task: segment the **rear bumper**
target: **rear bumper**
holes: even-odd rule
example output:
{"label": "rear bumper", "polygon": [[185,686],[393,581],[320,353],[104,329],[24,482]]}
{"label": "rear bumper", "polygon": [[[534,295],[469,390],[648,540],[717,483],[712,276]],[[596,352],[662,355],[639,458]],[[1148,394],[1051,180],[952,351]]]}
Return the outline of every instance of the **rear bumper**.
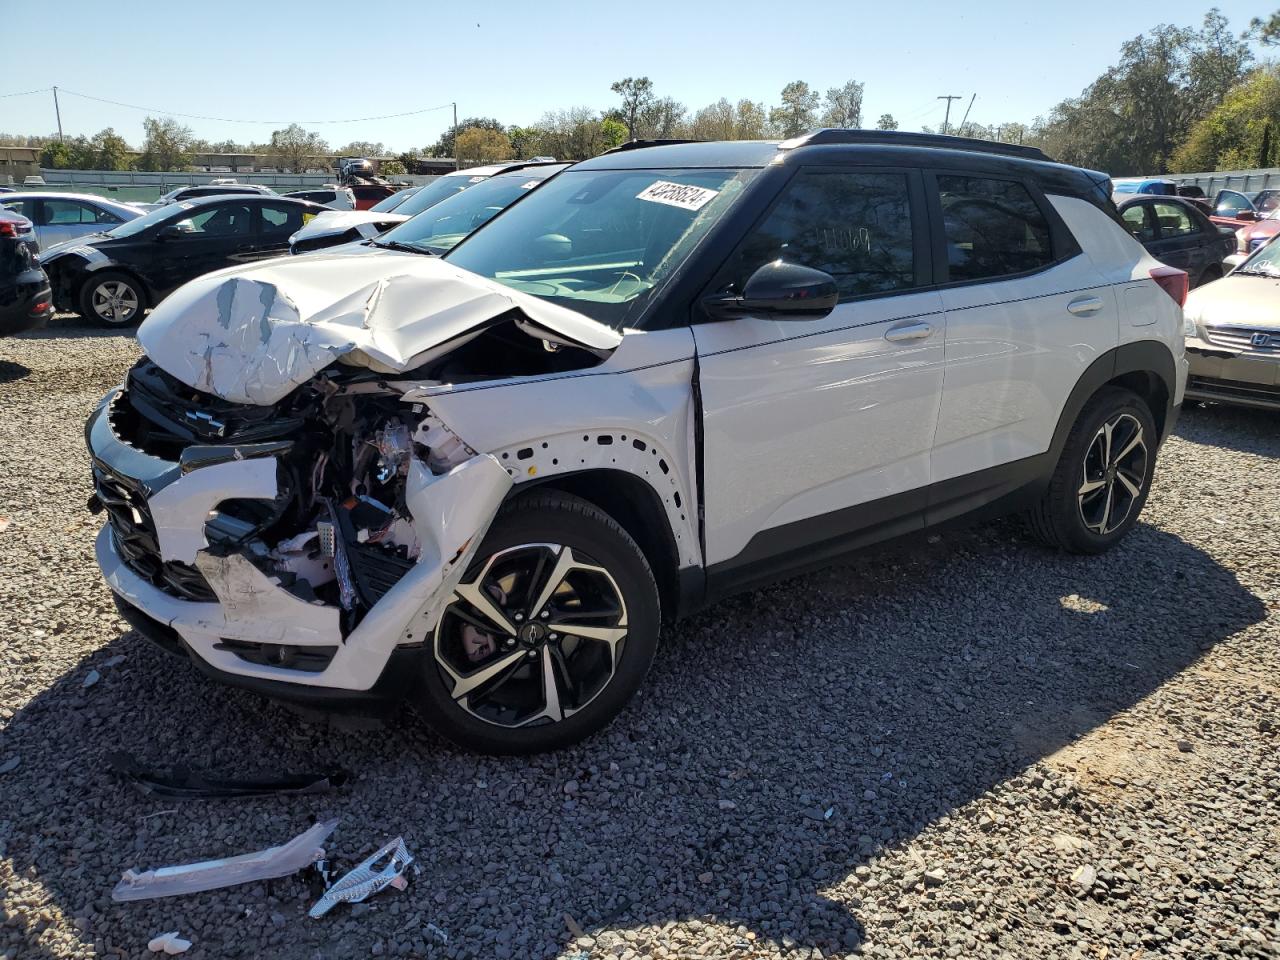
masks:
{"label": "rear bumper", "polygon": [[1256,355],[1221,347],[1197,340],[1188,342],[1186,353],[1189,364],[1189,376],[1185,396],[1190,399],[1222,402],[1262,409],[1280,409],[1280,355]]}
{"label": "rear bumper", "polygon": [[54,313],[52,291],[41,275],[41,283],[22,283],[11,289],[12,298],[0,294],[0,336],[10,335],[41,327]]}

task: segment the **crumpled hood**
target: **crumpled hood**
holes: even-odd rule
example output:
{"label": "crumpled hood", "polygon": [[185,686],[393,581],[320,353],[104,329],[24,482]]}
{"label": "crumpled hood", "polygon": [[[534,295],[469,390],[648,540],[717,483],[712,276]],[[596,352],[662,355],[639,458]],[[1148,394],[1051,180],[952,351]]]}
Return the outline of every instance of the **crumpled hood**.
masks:
{"label": "crumpled hood", "polygon": [[390,374],[414,368],[463,344],[512,311],[517,325],[531,336],[607,356],[621,341],[621,334],[579,313],[511,289],[428,256],[393,252],[354,255],[323,252],[221,270],[190,282],[165,299],[138,328],[138,341],[149,357],[165,371],[194,388],[236,403],[273,405],[336,360]]}
{"label": "crumpled hood", "polygon": [[366,238],[373,237],[394,225],[409,219],[406,215],[389,212],[373,212],[366,210],[352,210],[350,211],[331,211],[319,214],[290,237],[290,242],[294,243],[318,237],[340,235],[353,228]]}
{"label": "crumpled hood", "polygon": [[1190,292],[1183,313],[1204,326],[1226,326],[1280,330],[1280,278],[1229,274],[1223,278],[1201,286]]}

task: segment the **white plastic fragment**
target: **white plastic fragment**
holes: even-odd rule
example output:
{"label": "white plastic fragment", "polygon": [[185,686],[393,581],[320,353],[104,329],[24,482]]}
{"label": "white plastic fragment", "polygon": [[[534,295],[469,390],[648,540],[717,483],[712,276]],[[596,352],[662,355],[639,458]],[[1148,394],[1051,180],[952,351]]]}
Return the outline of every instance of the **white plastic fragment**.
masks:
{"label": "white plastic fragment", "polygon": [[101,679],[101,675],[99,671],[93,668],[85,677],[81,686],[86,689],[93,686]]}
{"label": "white plastic fragment", "polygon": [[303,869],[323,854],[322,843],[337,826],[339,820],[333,819],[316,824],[286,844],[238,856],[140,872],[127,870],[112,892],[112,899],[117,902],[132,901],[200,892],[244,883],[283,877]]}
{"label": "white plastic fragment", "polygon": [[406,847],[402,837],[397,837],[355,867],[331,886],[310,909],[309,916],[313,918],[321,917],[340,902],[353,903],[360,902],[391,885],[403,890],[407,883],[403,876],[414,860]]}
{"label": "white plastic fragment", "polygon": [[155,953],[164,953],[168,955],[174,955],[185,953],[192,945],[192,941],[181,938],[178,931],[172,931],[153,938],[148,944],[148,951]]}

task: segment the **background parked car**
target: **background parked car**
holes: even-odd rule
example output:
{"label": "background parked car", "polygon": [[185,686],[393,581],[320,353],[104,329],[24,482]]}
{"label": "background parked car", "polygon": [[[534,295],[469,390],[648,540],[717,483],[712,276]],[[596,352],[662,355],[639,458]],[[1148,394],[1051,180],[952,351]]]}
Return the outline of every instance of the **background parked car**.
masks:
{"label": "background parked car", "polygon": [[48,278],[38,265],[35,254],[36,244],[31,223],[24,217],[10,211],[0,210],[0,335],[8,335],[39,326],[54,312]]}
{"label": "background parked car", "polygon": [[282,196],[314,202],[334,210],[351,210],[356,208],[355,196],[350,188],[333,185],[328,185],[321,188],[287,192]]}
{"label": "background parked car", "polygon": [[261,196],[277,196],[276,192],[267,186],[255,184],[221,183],[204,184],[180,187],[161,195],[154,204],[140,204],[145,209],[155,209],[176,202],[210,196],[220,196],[236,194],[251,194]]}
{"label": "background parked car", "polygon": [[50,247],[40,259],[51,280],[56,302],[61,309],[78,311],[84,318],[111,326],[129,325],[140,321],[144,310],[187,281],[213,270],[277,256],[287,251],[289,236],[325,208],[309,202],[282,197],[245,194],[200,198],[167,205],[105,233]]}
{"label": "background parked car", "polygon": [[0,206],[21,214],[31,220],[41,245],[45,247],[71,239],[111,229],[120,224],[137,218],[145,212],[134,206],[94,195],[52,192],[24,192],[0,200]]}
{"label": "background parked car", "polygon": [[1186,271],[1192,287],[1222,277],[1226,271],[1222,261],[1236,251],[1237,238],[1232,228],[1215,224],[1189,199],[1169,196],[1141,196],[1125,200],[1119,207],[1122,218],[1133,234],[1152,255],[1166,264]]}
{"label": "background parked car", "polygon": [[521,164],[489,178],[476,174],[469,176],[452,174],[433,182],[415,196],[394,207],[392,212],[376,213],[372,210],[347,214],[328,214],[317,218],[290,239],[291,253],[302,253],[363,239],[369,239],[407,222],[426,218],[420,228],[403,236],[405,242],[417,242],[437,238],[436,245],[448,249],[526,192],[565,168],[568,164]]}
{"label": "background parked car", "polygon": [[1173,196],[1178,194],[1177,185],[1172,181],[1161,179],[1128,178],[1112,181],[1113,198],[1117,204],[1126,197],[1134,195],[1164,195]]}
{"label": "background parked car", "polygon": [[1280,190],[1270,189],[1247,193],[1228,189],[1217,192],[1213,201],[1214,208],[1213,217],[1216,222],[1236,228],[1261,219],[1268,213],[1280,205]]}
{"label": "background parked car", "polygon": [[1186,354],[1190,366],[1186,394],[1187,399],[1216,401],[1251,407],[1280,410],[1280,242],[1271,242],[1258,249],[1223,280],[1189,296],[1184,309]]}

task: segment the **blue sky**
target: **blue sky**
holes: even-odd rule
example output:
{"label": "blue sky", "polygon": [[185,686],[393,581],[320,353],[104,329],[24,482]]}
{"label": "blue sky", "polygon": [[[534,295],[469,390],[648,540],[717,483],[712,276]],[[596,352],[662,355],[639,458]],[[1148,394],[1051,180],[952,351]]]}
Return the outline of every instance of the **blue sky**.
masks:
{"label": "blue sky", "polygon": [[[936,96],[957,93],[953,123],[976,92],[971,119],[981,123],[1028,122],[1065,97],[1076,95],[1116,58],[1121,43],[1160,22],[1199,26],[1208,3],[1166,0],[1156,4],[1083,0],[1068,5],[1002,0],[973,3],[736,0],[732,3],[646,2],[427,4],[366,5],[322,0],[293,4],[224,0],[215,6],[132,0],[127,4],[66,0],[53,6],[7,0],[3,21],[10,51],[27,66],[0,79],[0,95],[55,84],[69,91],[61,98],[64,132],[76,136],[112,126],[133,143],[141,142],[144,112],[82,99],[70,91],[171,111],[239,119],[304,122],[400,113],[457,100],[460,117],[486,114],[508,123],[533,123],[543,112],[581,104],[604,109],[616,102],[609,83],[627,75],[649,75],[658,91],[696,109],[723,96],[776,103],[783,84],[801,78],[820,91],[854,78],[865,83],[864,123],[891,112],[905,130],[941,124],[944,105]],[[448,109],[395,119],[339,124],[308,124],[336,147],[353,140],[381,141],[395,150],[430,144],[451,121]],[[0,98],[0,132],[45,133],[55,130],[52,97],[44,94]],[[181,119],[206,139],[267,140],[274,124]],[[1224,2],[1218,6],[1239,30],[1277,5]]]}

